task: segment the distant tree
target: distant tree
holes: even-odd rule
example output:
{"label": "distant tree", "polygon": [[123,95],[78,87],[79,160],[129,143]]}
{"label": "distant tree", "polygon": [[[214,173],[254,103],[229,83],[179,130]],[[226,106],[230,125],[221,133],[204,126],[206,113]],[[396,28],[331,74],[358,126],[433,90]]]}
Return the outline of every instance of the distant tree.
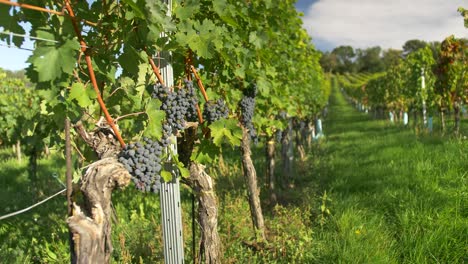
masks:
{"label": "distant tree", "polygon": [[434,42],[429,42],[428,45],[431,50],[435,61],[437,61],[440,55],[441,49],[441,42],[437,41],[432,41]]}
{"label": "distant tree", "polygon": [[357,52],[357,58],[355,63],[356,63],[358,73],[359,72],[372,72],[372,73],[384,71],[385,70],[385,66],[383,61],[381,58],[382,49],[378,46],[374,46],[376,47],[372,47],[365,49],[358,49]]}
{"label": "distant tree", "polygon": [[349,46],[339,46],[334,49],[331,53],[335,55],[337,60],[337,72],[343,73],[348,72],[354,72],[356,71],[354,61],[354,59],[356,55],[354,50],[353,47]]}
{"label": "distant tree", "polygon": [[426,42],[421,40],[415,39],[406,41],[403,47],[403,54],[405,57],[414,52],[418,50],[427,46],[429,44]]}
{"label": "distant tree", "polygon": [[461,7],[459,8],[458,9],[458,10],[463,17],[464,19],[464,25],[467,29],[468,27],[468,9],[465,9]]}
{"label": "distant tree", "polygon": [[384,51],[383,52],[382,59],[384,66],[385,70],[387,70],[392,67],[398,65],[402,58],[403,50],[389,49]]}
{"label": "distant tree", "polygon": [[326,53],[322,53],[322,55],[320,59],[320,63],[322,67],[322,69],[326,72],[332,73],[336,73],[338,62],[336,55],[329,52],[324,52]]}

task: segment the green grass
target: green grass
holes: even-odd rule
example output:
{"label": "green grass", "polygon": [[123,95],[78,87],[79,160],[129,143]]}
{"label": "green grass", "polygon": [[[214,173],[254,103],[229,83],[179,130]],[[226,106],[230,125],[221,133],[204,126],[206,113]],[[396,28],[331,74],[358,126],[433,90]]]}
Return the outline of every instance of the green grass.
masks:
{"label": "green grass", "polygon": [[468,240],[468,190],[466,182],[468,171],[468,142],[431,136],[415,136],[412,130],[389,124],[385,121],[373,120],[367,115],[359,113],[346,104],[343,97],[335,91],[331,99],[330,115],[324,123],[328,136],[320,151],[321,162],[315,170],[322,189],[327,190],[331,201],[329,207],[331,214],[322,232],[317,232],[324,249],[319,255],[321,262],[328,263],[463,263],[467,260]]}
{"label": "green grass", "polygon": [[[241,169],[238,149],[225,148],[223,161],[207,170],[217,181],[216,189],[219,200],[219,229],[226,263],[468,263],[468,189],[467,185],[468,163],[468,142],[447,136],[433,135],[416,135],[412,129],[373,119],[368,115],[355,111],[335,89],[331,97],[329,115],[323,122],[326,138],[314,144],[305,163],[296,162],[295,187],[280,188],[278,196],[281,204],[274,207],[266,203],[268,195],[264,185],[264,150],[261,144],[253,149],[253,157],[257,170],[269,242],[261,251],[253,250],[243,242],[253,242],[251,221]],[[68,255],[65,197],[60,196],[26,213],[0,222],[0,263],[67,263]],[[113,228],[113,263],[163,263],[159,200],[158,195],[142,194],[130,187],[112,194],[118,220]],[[59,154],[40,160],[37,188],[40,194],[34,195],[26,173],[27,163],[17,163],[10,149],[0,149],[0,215],[21,209],[61,189],[61,185],[52,175],[60,175],[63,181],[64,166]],[[191,249],[191,200],[189,191],[183,187],[182,197],[186,262],[191,262],[193,253]],[[277,173],[281,174],[279,159]]]}

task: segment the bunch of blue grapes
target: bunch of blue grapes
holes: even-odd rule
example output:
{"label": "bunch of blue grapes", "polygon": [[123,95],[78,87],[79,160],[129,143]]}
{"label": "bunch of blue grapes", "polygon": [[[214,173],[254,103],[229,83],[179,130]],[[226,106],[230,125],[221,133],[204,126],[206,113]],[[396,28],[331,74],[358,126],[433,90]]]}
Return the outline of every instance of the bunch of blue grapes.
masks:
{"label": "bunch of blue grapes", "polygon": [[193,122],[197,121],[197,111],[198,99],[195,88],[194,89],[193,84],[191,81],[185,80],[185,91],[186,91],[184,95],[189,104],[186,113],[186,120],[189,121]]}
{"label": "bunch of blue grapes", "polygon": [[256,141],[257,136],[255,128],[252,121],[253,121],[254,112],[255,108],[255,98],[257,94],[257,89],[256,85],[251,85],[251,86],[244,90],[244,95],[240,102],[241,116],[241,121],[242,125],[248,129],[250,138]]}
{"label": "bunch of blue grapes", "polygon": [[218,120],[223,118],[227,118],[229,114],[229,110],[223,99],[219,99],[215,101],[211,100],[205,103],[205,106],[203,112],[203,119],[207,121],[208,123],[212,123]]}
{"label": "bunch of blue grapes", "polygon": [[170,137],[179,130],[183,130],[187,121],[196,121],[197,113],[196,107],[198,103],[196,92],[191,81],[185,81],[185,87],[172,91],[167,87],[159,83],[154,86],[154,90],[151,97],[159,99],[162,103],[161,110],[165,111],[166,118],[163,124],[163,136],[161,141],[162,147],[167,147],[170,143]]}
{"label": "bunch of blue grapes", "polygon": [[151,192],[158,193],[161,188],[161,177],[163,149],[162,145],[158,141],[152,140],[148,138],[144,138],[142,142],[138,142],[126,145],[119,155],[118,159],[120,163],[122,163],[131,175],[137,189],[143,192]]}

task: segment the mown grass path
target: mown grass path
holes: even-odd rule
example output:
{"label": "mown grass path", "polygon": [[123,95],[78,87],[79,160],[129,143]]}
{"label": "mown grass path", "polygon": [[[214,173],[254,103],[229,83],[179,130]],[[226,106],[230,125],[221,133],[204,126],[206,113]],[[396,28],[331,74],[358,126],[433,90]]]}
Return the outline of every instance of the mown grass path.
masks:
{"label": "mown grass path", "polygon": [[326,138],[320,148],[314,172],[320,184],[320,193],[326,192],[331,201],[327,201],[324,206],[331,211],[324,225],[316,229],[319,261],[326,263],[468,263],[468,190],[467,185],[468,163],[468,145],[466,141],[452,140],[429,135],[416,136],[412,130],[380,120],[374,120],[368,115],[357,111],[348,104],[336,87],[331,97],[329,115],[324,122]]}

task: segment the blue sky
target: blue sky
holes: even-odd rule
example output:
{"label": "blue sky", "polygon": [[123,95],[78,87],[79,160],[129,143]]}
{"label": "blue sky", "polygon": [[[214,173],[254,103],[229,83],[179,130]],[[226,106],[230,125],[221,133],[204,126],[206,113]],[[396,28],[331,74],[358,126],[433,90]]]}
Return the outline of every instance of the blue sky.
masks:
{"label": "blue sky", "polygon": [[[405,42],[410,39],[421,39],[427,41],[441,41],[446,37],[453,34],[457,37],[463,37],[468,38],[468,29],[464,28],[462,18],[457,12],[457,8],[461,6],[468,8],[468,0],[299,0],[296,4],[297,10],[303,12],[304,26],[312,37],[312,41],[319,50],[330,50],[339,45],[350,45],[356,48],[364,48],[378,45],[385,49],[389,48],[400,49]],[[25,62],[32,51],[22,50],[0,46],[0,67],[5,69],[18,70],[28,66]],[[22,46],[33,50],[33,43],[28,41]]]}

